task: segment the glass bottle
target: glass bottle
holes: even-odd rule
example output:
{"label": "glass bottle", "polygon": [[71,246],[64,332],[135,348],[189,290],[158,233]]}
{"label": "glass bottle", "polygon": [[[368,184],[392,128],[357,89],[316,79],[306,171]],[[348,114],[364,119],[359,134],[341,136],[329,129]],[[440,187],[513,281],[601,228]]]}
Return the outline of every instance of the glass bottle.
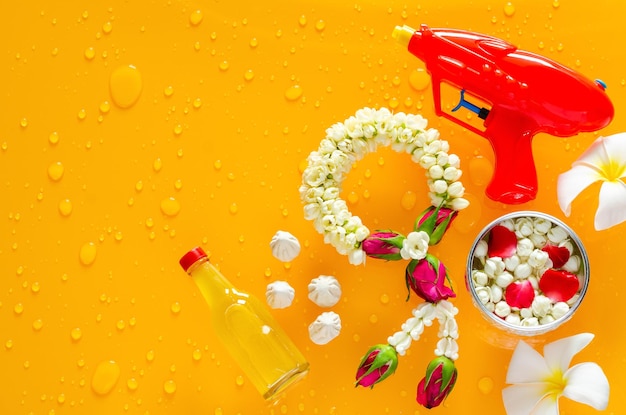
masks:
{"label": "glass bottle", "polygon": [[308,362],[271,315],[268,310],[257,298],[234,287],[209,260],[207,255],[200,247],[196,247],[185,254],[180,260],[180,265],[191,276],[210,307],[213,327],[220,339],[243,371],[266,400],[276,400],[285,389],[305,376],[309,367]]}

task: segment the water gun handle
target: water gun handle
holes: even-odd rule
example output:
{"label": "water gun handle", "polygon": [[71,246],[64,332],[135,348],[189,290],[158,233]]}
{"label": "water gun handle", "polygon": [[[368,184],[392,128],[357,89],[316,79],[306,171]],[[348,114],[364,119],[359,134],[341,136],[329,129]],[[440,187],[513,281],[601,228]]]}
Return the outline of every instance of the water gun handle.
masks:
{"label": "water gun handle", "polygon": [[535,199],[538,185],[536,171],[532,151],[532,139],[538,128],[532,119],[522,116],[519,112],[498,106],[494,106],[485,122],[486,129],[483,134],[489,141],[495,154],[495,165],[492,179],[486,189],[487,196],[493,200],[509,204],[519,204]]}

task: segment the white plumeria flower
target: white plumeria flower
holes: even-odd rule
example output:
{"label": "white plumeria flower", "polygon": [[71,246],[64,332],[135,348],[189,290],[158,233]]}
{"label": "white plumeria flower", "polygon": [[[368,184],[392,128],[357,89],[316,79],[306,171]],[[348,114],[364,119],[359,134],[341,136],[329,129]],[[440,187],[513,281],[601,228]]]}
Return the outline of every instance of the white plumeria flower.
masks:
{"label": "white plumeria flower", "polygon": [[430,238],[428,233],[421,231],[415,231],[408,234],[407,236],[403,241],[403,245],[400,252],[402,259],[413,259],[420,260],[426,257],[426,255]]}
{"label": "white plumeria flower", "polygon": [[594,336],[590,333],[583,333],[555,341],[544,346],[544,357],[522,340],[518,343],[513,353],[507,374],[506,382],[513,385],[502,390],[503,400],[507,415],[559,415],[558,398],[564,396],[575,401],[588,405],[598,410],[603,410],[608,406],[609,390],[609,383],[600,366],[592,362],[579,363],[570,368],[569,366],[574,355],[580,351],[590,343]]}
{"label": "white plumeria flower", "polygon": [[594,225],[596,230],[605,230],[626,220],[626,184],[624,180],[626,176],[626,133],[620,133],[605,137],[600,137],[573,163],[572,168],[558,177],[557,186],[557,191],[559,206],[566,216],[570,215],[572,202],[582,191],[595,182],[602,181],[599,196],[599,202],[595,217]]}

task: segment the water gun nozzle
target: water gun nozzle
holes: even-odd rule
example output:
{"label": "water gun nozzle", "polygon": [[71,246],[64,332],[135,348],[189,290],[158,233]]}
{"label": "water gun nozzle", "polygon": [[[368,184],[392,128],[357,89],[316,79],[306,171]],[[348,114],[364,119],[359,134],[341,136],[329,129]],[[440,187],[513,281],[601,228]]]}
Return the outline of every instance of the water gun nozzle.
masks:
{"label": "water gun nozzle", "polygon": [[406,25],[401,26],[396,26],[392,33],[392,38],[394,39],[403,46],[407,47],[412,37],[415,32],[415,30],[410,27]]}

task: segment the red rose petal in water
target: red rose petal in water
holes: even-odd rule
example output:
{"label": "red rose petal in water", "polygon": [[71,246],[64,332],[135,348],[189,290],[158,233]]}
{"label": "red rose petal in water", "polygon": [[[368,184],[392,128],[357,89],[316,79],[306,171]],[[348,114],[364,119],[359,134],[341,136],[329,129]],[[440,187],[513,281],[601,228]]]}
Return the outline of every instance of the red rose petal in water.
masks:
{"label": "red rose petal in water", "polygon": [[554,268],[560,268],[570,259],[570,254],[569,250],[565,247],[561,247],[554,245],[547,244],[542,250],[547,253],[548,253],[549,257],[552,261]]}
{"label": "red rose petal in water", "polygon": [[512,307],[523,308],[527,308],[531,306],[535,295],[532,284],[527,280],[520,281],[509,284],[505,290],[504,295],[506,303]]}
{"label": "red rose petal in water", "polygon": [[494,257],[507,258],[511,256],[515,253],[517,246],[517,238],[514,232],[501,225],[495,225],[490,232],[488,244],[488,257]]}
{"label": "red rose petal in water", "polygon": [[546,297],[550,298],[553,302],[565,302],[571,299],[578,291],[580,287],[580,281],[576,275],[563,270],[547,269],[539,280],[539,287]]}

